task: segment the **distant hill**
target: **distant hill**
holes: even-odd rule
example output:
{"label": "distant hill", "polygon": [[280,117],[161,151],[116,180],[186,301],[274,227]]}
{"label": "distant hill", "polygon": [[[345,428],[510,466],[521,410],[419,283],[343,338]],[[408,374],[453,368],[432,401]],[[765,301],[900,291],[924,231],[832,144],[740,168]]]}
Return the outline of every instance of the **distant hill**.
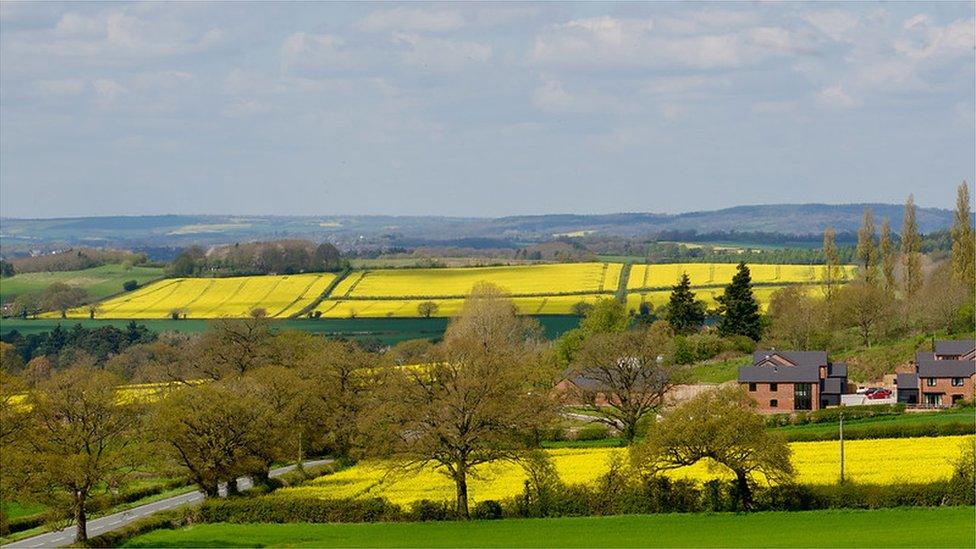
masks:
{"label": "distant hill", "polygon": [[[653,236],[664,231],[777,233],[787,235],[808,235],[820,233],[829,225],[841,233],[857,231],[865,207],[871,208],[879,225],[882,218],[889,218],[896,233],[901,227],[903,205],[881,204],[778,204],[741,206],[718,210],[677,214],[627,213],[593,215],[573,214],[555,214],[490,218],[423,216],[275,216],[183,215],[26,219],[3,218],[0,222],[0,249],[7,256],[33,249],[51,249],[57,246],[109,246],[132,249],[164,249],[192,244],[213,245],[261,239],[304,238],[320,241],[329,240],[344,249],[436,245],[461,245],[471,247],[520,247],[564,236]],[[953,213],[950,209],[918,208],[917,217],[920,230],[925,234],[951,227]]]}

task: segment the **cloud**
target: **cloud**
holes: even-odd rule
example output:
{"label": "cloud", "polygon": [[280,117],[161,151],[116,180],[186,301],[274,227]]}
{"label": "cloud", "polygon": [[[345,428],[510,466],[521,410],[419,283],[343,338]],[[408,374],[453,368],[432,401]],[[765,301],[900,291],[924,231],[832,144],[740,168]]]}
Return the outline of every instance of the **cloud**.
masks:
{"label": "cloud", "polygon": [[492,55],[492,46],[470,41],[461,41],[427,37],[415,34],[398,33],[393,36],[396,43],[407,49],[402,55],[403,61],[409,66],[431,70],[444,70],[453,71],[480,64],[491,59]]}
{"label": "cloud", "polygon": [[245,118],[269,112],[271,108],[255,100],[245,99],[239,98],[223,107],[220,112],[221,116],[228,118]]}
{"label": "cloud", "polygon": [[817,95],[818,101],[822,104],[830,107],[851,108],[860,105],[860,101],[848,94],[841,83],[821,89]]}
{"label": "cloud", "polygon": [[828,10],[805,13],[802,17],[805,21],[830,38],[835,41],[850,41],[853,37],[853,33],[860,25],[860,20],[857,15],[848,11],[836,10]]}
{"label": "cloud", "polygon": [[392,31],[441,32],[459,29],[465,25],[465,20],[458,12],[446,10],[429,10],[401,7],[397,8],[376,11],[369,14],[359,23],[359,27],[369,32]]}
{"label": "cloud", "polygon": [[75,96],[80,95],[85,92],[87,85],[84,79],[74,78],[69,78],[65,79],[41,80],[34,81],[34,88],[39,94],[49,96]]}
{"label": "cloud", "polygon": [[281,69],[284,74],[318,74],[357,70],[357,64],[354,59],[354,51],[346,48],[346,41],[341,37],[331,34],[317,34],[302,32],[297,32],[286,37],[281,47]]}
{"label": "cloud", "polygon": [[[574,20],[547,28],[536,37],[529,58],[531,63],[549,68],[580,69],[680,67],[696,69],[734,68],[753,64],[778,53],[795,51],[800,47],[797,39],[786,29],[767,26],[713,32],[699,22],[691,23],[679,33],[671,34],[674,24],[659,26],[656,19],[624,19],[607,16]],[[702,30],[706,32],[695,34],[691,30]]]}

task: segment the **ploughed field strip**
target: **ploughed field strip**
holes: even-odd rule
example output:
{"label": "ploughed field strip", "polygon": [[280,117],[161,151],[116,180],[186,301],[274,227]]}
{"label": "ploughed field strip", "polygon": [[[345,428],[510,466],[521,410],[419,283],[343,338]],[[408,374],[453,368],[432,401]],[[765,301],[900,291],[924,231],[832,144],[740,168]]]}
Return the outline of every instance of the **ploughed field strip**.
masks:
{"label": "ploughed field strip", "polygon": [[[198,319],[247,316],[254,308],[264,309],[269,318],[287,318],[307,314],[329,318],[406,318],[423,316],[419,305],[431,301],[437,306],[430,316],[449,317],[459,313],[465,298],[477,283],[488,282],[497,285],[509,294],[522,315],[571,315],[579,302],[592,303],[601,298],[626,297],[627,309],[636,310],[645,302],[656,308],[667,303],[671,289],[682,273],[687,273],[698,297],[712,308],[735,272],[736,264],[700,263],[632,265],[627,268],[621,263],[590,262],[489,267],[380,269],[352,271],[343,277],[328,273],[252,276],[221,278],[176,278],[157,281],[132,292],[111,297],[100,303],[96,312],[97,319],[166,319],[176,314],[183,318]],[[816,265],[750,265],[756,298],[765,307],[773,291],[789,285],[796,285],[812,295],[818,295],[824,267]],[[68,312],[69,318],[86,318],[91,314],[85,306]],[[839,281],[846,281],[854,277],[854,267],[843,266]],[[58,313],[48,313],[42,316],[54,318]]]}
{"label": "ploughed field strip", "polygon": [[[248,315],[254,309],[262,307],[271,318],[286,318],[297,312],[317,299],[336,277],[333,273],[254,276],[223,278],[179,278],[160,281],[135,291],[109,299],[100,304],[97,316],[103,319],[141,319],[168,318],[175,313],[191,318],[243,317]],[[68,312],[69,318],[88,318],[89,312],[84,307]]]}

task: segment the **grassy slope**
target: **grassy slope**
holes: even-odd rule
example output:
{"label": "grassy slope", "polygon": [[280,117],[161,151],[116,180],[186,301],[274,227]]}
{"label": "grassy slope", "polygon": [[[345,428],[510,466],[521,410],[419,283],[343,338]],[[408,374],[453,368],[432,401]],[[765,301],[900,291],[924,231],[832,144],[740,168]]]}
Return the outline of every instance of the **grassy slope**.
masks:
{"label": "grassy slope", "polygon": [[0,283],[0,302],[5,302],[19,294],[27,292],[40,292],[54,282],[61,282],[85,288],[91,296],[99,299],[122,291],[122,283],[128,280],[135,280],[142,284],[163,276],[163,268],[135,266],[126,271],[121,265],[114,264],[76,271],[25,273],[2,279]]}
{"label": "grassy slope", "polygon": [[203,524],[179,530],[160,530],[130,540],[126,547],[257,547],[266,546],[289,547],[691,547],[707,546],[728,547],[885,547],[908,546],[945,547],[972,547],[976,543],[974,509],[970,507],[928,508],[757,513],[753,514],[683,514],[545,519],[459,522],[345,524]]}

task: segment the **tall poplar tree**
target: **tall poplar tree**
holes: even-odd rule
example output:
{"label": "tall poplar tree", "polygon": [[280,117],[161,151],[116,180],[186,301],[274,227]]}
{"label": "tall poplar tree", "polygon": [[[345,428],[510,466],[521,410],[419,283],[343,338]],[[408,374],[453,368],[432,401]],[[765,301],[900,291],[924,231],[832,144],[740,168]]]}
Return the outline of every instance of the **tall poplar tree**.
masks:
{"label": "tall poplar tree", "polygon": [[903,269],[903,287],[906,298],[913,298],[922,287],[921,254],[920,255],[921,239],[918,233],[915,204],[913,195],[909,195],[905,206],[901,245]]}
{"label": "tall poplar tree", "polygon": [[952,265],[953,273],[958,280],[971,288],[976,284],[976,273],[974,264],[976,260],[974,250],[974,234],[971,219],[972,215],[970,207],[970,196],[967,183],[963,181],[957,189],[957,202],[953,225],[951,230],[952,240]]}
{"label": "tall poplar tree", "polygon": [[894,273],[896,262],[896,253],[893,242],[890,223],[888,218],[884,218],[882,223],[881,230],[880,245],[879,243],[881,268],[885,290],[894,291],[896,285]]}
{"label": "tall poplar tree", "polygon": [[826,305],[827,321],[828,328],[833,325],[833,310],[836,293],[840,283],[841,275],[840,260],[839,251],[836,242],[836,233],[833,227],[828,226],[824,231],[822,252],[824,257],[824,263],[822,277],[822,283]]}
{"label": "tall poplar tree", "polygon": [[866,207],[862,219],[862,223],[858,233],[858,240],[856,252],[859,261],[863,269],[862,275],[865,281],[872,284],[876,283],[877,273],[877,250],[875,244],[875,230],[872,211]]}
{"label": "tall poplar tree", "polygon": [[691,290],[690,278],[687,273],[683,273],[678,284],[673,287],[667,310],[667,320],[677,334],[686,334],[695,332],[704,324],[705,316],[705,309],[703,303],[695,299],[695,295]]}
{"label": "tall poplar tree", "polygon": [[762,335],[762,327],[758,304],[752,292],[751,276],[750,271],[744,262],[740,262],[731,283],[725,288],[724,294],[717,298],[720,305],[721,320],[718,326],[719,333],[723,336],[744,335],[758,341]]}

